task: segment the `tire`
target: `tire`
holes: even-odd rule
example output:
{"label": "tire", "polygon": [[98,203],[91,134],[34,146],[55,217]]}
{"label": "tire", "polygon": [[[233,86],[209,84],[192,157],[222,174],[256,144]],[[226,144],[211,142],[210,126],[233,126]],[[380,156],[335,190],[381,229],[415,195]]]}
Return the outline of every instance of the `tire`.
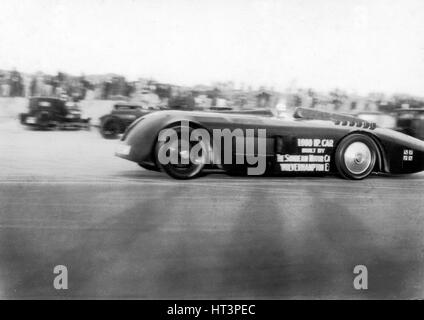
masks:
{"label": "tire", "polygon": [[[181,137],[181,128],[178,126],[171,128],[177,132],[178,138],[175,143],[177,158],[178,156],[178,163],[162,163],[159,158],[160,149],[164,146],[165,142],[158,141],[155,148],[155,152],[156,162],[159,168],[170,176],[176,179],[192,179],[201,175],[202,171],[206,164],[209,156],[209,146],[206,146],[205,142],[200,140],[195,142],[189,142],[189,151],[180,151]],[[192,147],[197,143],[201,143],[201,157],[196,158],[194,162],[191,160],[194,160],[190,158],[190,152]],[[181,164],[182,157],[188,160],[188,164]],[[189,130],[190,134],[193,129],[190,128]]]}
{"label": "tire", "polygon": [[370,175],[374,169],[378,156],[377,152],[378,149],[376,144],[373,139],[366,135],[360,134],[351,134],[343,139],[339,144],[336,150],[335,159],[336,166],[340,175],[346,179],[357,180],[363,179]]}
{"label": "tire", "polygon": [[100,132],[103,138],[108,139],[116,139],[118,138],[120,133],[121,133],[121,125],[119,121],[115,119],[111,118],[110,118],[103,121],[100,128]]}
{"label": "tire", "polygon": [[40,129],[47,129],[49,126],[51,117],[49,113],[45,111],[41,111],[35,116],[37,125]]}
{"label": "tire", "polygon": [[139,166],[144,169],[150,171],[160,171],[158,167],[152,164],[142,163],[138,163]]}
{"label": "tire", "polygon": [[20,124],[25,125],[25,122],[27,115],[22,113],[20,114],[19,115]]}
{"label": "tire", "polygon": [[82,121],[83,125],[82,128],[87,131],[91,131],[91,123],[90,125],[91,118],[86,118],[88,119],[83,119]]}

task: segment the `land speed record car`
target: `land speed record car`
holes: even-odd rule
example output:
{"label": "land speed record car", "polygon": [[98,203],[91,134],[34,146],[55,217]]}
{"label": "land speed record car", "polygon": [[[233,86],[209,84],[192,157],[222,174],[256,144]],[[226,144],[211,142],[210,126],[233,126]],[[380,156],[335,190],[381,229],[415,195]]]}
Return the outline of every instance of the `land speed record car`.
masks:
{"label": "land speed record car", "polygon": [[[373,173],[402,174],[418,172],[424,170],[424,142],[391,129],[379,128],[373,123],[351,116],[320,111],[313,109],[297,108],[291,118],[281,118],[248,114],[174,111],[159,111],[140,118],[127,129],[116,152],[117,156],[137,163],[147,169],[164,171],[172,177],[180,179],[188,179],[201,175],[204,170],[212,167],[219,168],[231,174],[302,175],[318,175],[337,174],[347,179],[360,180]],[[175,139],[171,140],[172,135],[163,139],[164,132],[174,132]],[[209,137],[199,137],[199,132]],[[191,153],[195,147],[197,152]],[[168,159],[175,161],[162,161]]]}

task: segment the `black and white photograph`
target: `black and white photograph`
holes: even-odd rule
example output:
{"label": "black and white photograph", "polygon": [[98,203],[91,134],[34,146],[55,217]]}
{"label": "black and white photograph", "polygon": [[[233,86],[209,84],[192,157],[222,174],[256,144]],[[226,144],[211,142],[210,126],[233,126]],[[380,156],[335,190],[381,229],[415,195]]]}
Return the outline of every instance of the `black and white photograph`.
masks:
{"label": "black and white photograph", "polygon": [[[159,312],[177,319],[229,316],[252,319],[260,313],[255,303],[260,300],[422,300],[424,291],[424,0],[413,0],[0,0],[0,300],[173,300]],[[194,304],[193,300],[221,301],[206,307]]]}

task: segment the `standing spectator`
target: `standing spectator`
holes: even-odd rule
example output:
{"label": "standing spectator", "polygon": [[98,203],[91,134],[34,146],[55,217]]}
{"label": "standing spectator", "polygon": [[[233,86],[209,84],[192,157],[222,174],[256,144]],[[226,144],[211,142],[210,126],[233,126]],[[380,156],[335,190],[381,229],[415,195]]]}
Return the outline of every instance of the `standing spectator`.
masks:
{"label": "standing spectator", "polygon": [[7,97],[10,95],[10,86],[8,76],[7,74],[4,74],[3,80],[1,84],[1,86],[2,96]]}
{"label": "standing spectator", "polygon": [[10,95],[11,97],[15,97],[22,96],[23,89],[22,78],[19,72],[15,70],[13,70],[10,74],[9,82],[10,90]]}
{"label": "standing spectator", "polygon": [[126,89],[125,96],[130,97],[131,97],[134,92],[135,92],[135,88],[134,84],[130,83],[127,83],[126,85]]}
{"label": "standing spectator", "polygon": [[102,98],[107,100],[110,94],[111,88],[111,84],[112,86],[111,80],[108,80],[104,82],[103,89],[103,93]]}
{"label": "standing spectator", "polygon": [[311,108],[315,108],[318,103],[318,100],[316,92],[312,89],[308,89],[307,94],[310,99],[311,99],[310,106]]}
{"label": "standing spectator", "polygon": [[37,80],[35,76],[34,76],[31,81],[30,86],[30,96],[36,96],[37,94],[37,89],[38,91],[37,84]]}
{"label": "standing spectator", "polygon": [[0,72],[0,97],[3,96],[3,84],[5,80],[5,76],[3,72]]}

